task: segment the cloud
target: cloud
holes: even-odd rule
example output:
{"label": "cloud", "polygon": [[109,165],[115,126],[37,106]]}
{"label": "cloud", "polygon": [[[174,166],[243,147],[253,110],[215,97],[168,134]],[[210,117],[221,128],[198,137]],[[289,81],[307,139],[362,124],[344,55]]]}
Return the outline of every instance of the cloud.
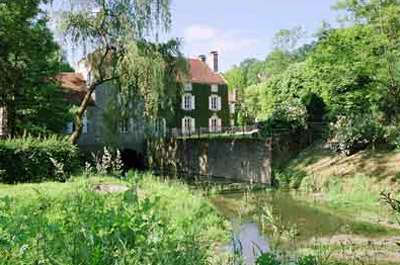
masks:
{"label": "cloud", "polygon": [[217,32],[214,28],[204,25],[192,25],[187,28],[186,28],[184,32],[184,36],[185,40],[189,42],[200,41],[204,41],[212,39],[216,37],[217,36]]}
{"label": "cloud", "polygon": [[193,47],[193,49],[197,50],[202,48],[207,51],[215,49],[221,52],[226,53],[234,53],[240,51],[244,49],[250,49],[259,43],[258,39],[246,36],[246,32],[243,32],[235,30],[230,30],[226,31],[206,25],[191,25],[184,30],[184,39],[187,45]]}
{"label": "cloud", "polygon": [[263,47],[266,43],[263,38],[255,36],[250,32],[233,29],[224,30],[206,25],[197,24],[188,26],[184,31],[184,43],[186,56],[187,55],[191,57],[196,57],[200,54],[205,54],[212,50],[216,50],[220,52],[221,56],[221,69],[226,69],[243,59],[256,56],[255,51],[259,50],[258,48]]}

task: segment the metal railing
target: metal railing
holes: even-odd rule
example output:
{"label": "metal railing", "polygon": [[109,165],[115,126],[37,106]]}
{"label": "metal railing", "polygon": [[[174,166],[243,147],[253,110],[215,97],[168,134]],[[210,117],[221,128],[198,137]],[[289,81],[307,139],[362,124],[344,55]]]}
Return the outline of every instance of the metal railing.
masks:
{"label": "metal railing", "polygon": [[235,137],[245,137],[243,136],[251,137],[257,134],[259,131],[256,125],[249,126],[239,126],[223,127],[207,128],[203,127],[199,128],[193,128],[189,130],[184,130],[180,128],[174,128],[166,129],[165,136],[169,138],[201,138],[224,137],[230,136]]}

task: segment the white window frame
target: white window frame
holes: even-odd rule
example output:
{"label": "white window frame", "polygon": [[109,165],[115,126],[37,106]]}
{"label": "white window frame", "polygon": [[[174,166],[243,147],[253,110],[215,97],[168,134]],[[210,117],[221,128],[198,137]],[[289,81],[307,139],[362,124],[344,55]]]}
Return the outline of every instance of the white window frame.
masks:
{"label": "white window frame", "polygon": [[235,104],[233,103],[231,103],[229,104],[230,108],[230,113],[233,114],[235,113]]}
{"label": "white window frame", "polygon": [[195,119],[187,116],[182,119],[182,133],[184,134],[195,133],[196,128],[195,127]]}
{"label": "white window frame", "polygon": [[128,134],[130,130],[131,126],[130,121],[130,119],[122,119],[120,122],[120,132],[123,134]]}
{"label": "white window frame", "polygon": [[220,97],[216,95],[211,95],[209,98],[209,109],[212,111],[220,111],[221,109],[221,97]]}
{"label": "white window frame", "polygon": [[188,111],[194,110],[195,108],[195,98],[193,94],[187,93],[182,96],[182,109]]}
{"label": "white window frame", "polygon": [[214,115],[209,119],[209,131],[212,132],[221,132],[222,130],[222,121],[218,116]]}
{"label": "white window frame", "polygon": [[184,91],[192,91],[193,87],[191,82],[187,82],[189,83],[185,83],[184,86]]}
{"label": "white window frame", "polygon": [[216,93],[218,93],[218,84],[212,84],[211,87],[211,92]]}
{"label": "white window frame", "polygon": [[3,136],[5,133],[4,126],[5,128],[5,107],[0,107],[0,136]]}

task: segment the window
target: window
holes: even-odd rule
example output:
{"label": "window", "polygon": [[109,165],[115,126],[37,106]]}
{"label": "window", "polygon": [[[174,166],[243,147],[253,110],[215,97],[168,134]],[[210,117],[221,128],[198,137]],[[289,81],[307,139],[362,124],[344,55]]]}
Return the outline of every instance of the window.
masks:
{"label": "window", "polygon": [[120,123],[120,132],[123,134],[125,134],[129,133],[129,120],[127,119],[123,119]]}
{"label": "window", "polygon": [[5,133],[6,120],[5,113],[5,107],[0,107],[0,136],[4,135]]}
{"label": "window", "polygon": [[194,119],[190,117],[186,117],[182,119],[182,133],[185,134],[194,133],[195,131],[195,119]]}
{"label": "window", "polygon": [[74,124],[73,122],[69,122],[66,127],[65,129],[65,133],[70,134],[72,134],[74,130]]}
{"label": "window", "polygon": [[166,121],[163,117],[162,119],[157,119],[155,122],[155,134],[159,136],[165,136],[166,134]]}
{"label": "window", "polygon": [[215,115],[213,116],[209,119],[209,131],[212,132],[220,132],[222,128],[221,125],[222,125],[221,120],[222,119],[220,119]]}
{"label": "window", "polygon": [[193,95],[189,94],[185,94],[182,99],[182,109],[185,110],[194,110],[195,108],[195,97]]}
{"label": "window", "polygon": [[83,119],[83,125],[82,132],[85,134],[87,134],[89,130],[89,125],[87,115],[85,112]]}
{"label": "window", "polygon": [[235,113],[235,105],[236,104],[232,103],[230,105],[230,113],[233,114]]}
{"label": "window", "polygon": [[185,83],[184,86],[184,90],[187,91],[192,91],[192,83],[188,82],[190,83]]}
{"label": "window", "polygon": [[216,84],[212,84],[211,87],[211,92],[218,93],[218,85]]}
{"label": "window", "polygon": [[209,109],[215,111],[221,110],[221,97],[214,95],[213,95],[209,97]]}

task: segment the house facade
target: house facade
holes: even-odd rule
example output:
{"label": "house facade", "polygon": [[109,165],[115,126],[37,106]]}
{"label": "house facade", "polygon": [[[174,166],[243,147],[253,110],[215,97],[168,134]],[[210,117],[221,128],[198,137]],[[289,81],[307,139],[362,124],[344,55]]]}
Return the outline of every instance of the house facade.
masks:
{"label": "house facade", "polygon": [[[109,109],[119,103],[115,99],[116,92],[111,84],[104,84],[96,88],[92,95],[92,99],[83,119],[83,130],[78,145],[87,150],[95,150],[109,144],[116,144],[125,149],[132,149],[142,153],[145,147],[145,138],[150,135],[163,136],[167,130],[174,130],[180,135],[185,135],[193,133],[199,133],[220,132],[225,127],[233,126],[234,103],[232,99],[233,94],[228,91],[228,86],[219,70],[219,61],[218,52],[213,51],[207,56],[199,56],[198,58],[188,59],[189,69],[189,75],[182,83],[183,88],[178,99],[173,118],[163,119],[153,123],[146,122],[143,116],[143,105],[140,101],[135,104],[129,119],[115,124],[110,116]],[[90,70],[83,59],[78,66],[75,73],[61,73],[56,78],[66,93],[67,99],[78,106],[85,94],[91,81]],[[5,133],[5,109],[0,107],[0,136]],[[71,121],[65,128],[65,134],[71,134],[74,129],[74,125]]]}
{"label": "house facade", "polygon": [[221,132],[224,127],[229,127],[234,125],[233,119],[234,109],[231,99],[233,94],[229,92],[227,83],[218,71],[219,67],[219,59],[218,52],[212,51],[208,58],[204,55],[194,59],[188,59],[189,67],[189,78],[183,85],[183,90],[178,105],[176,106],[175,123],[169,126],[175,128],[177,132],[184,135],[196,133]]}

